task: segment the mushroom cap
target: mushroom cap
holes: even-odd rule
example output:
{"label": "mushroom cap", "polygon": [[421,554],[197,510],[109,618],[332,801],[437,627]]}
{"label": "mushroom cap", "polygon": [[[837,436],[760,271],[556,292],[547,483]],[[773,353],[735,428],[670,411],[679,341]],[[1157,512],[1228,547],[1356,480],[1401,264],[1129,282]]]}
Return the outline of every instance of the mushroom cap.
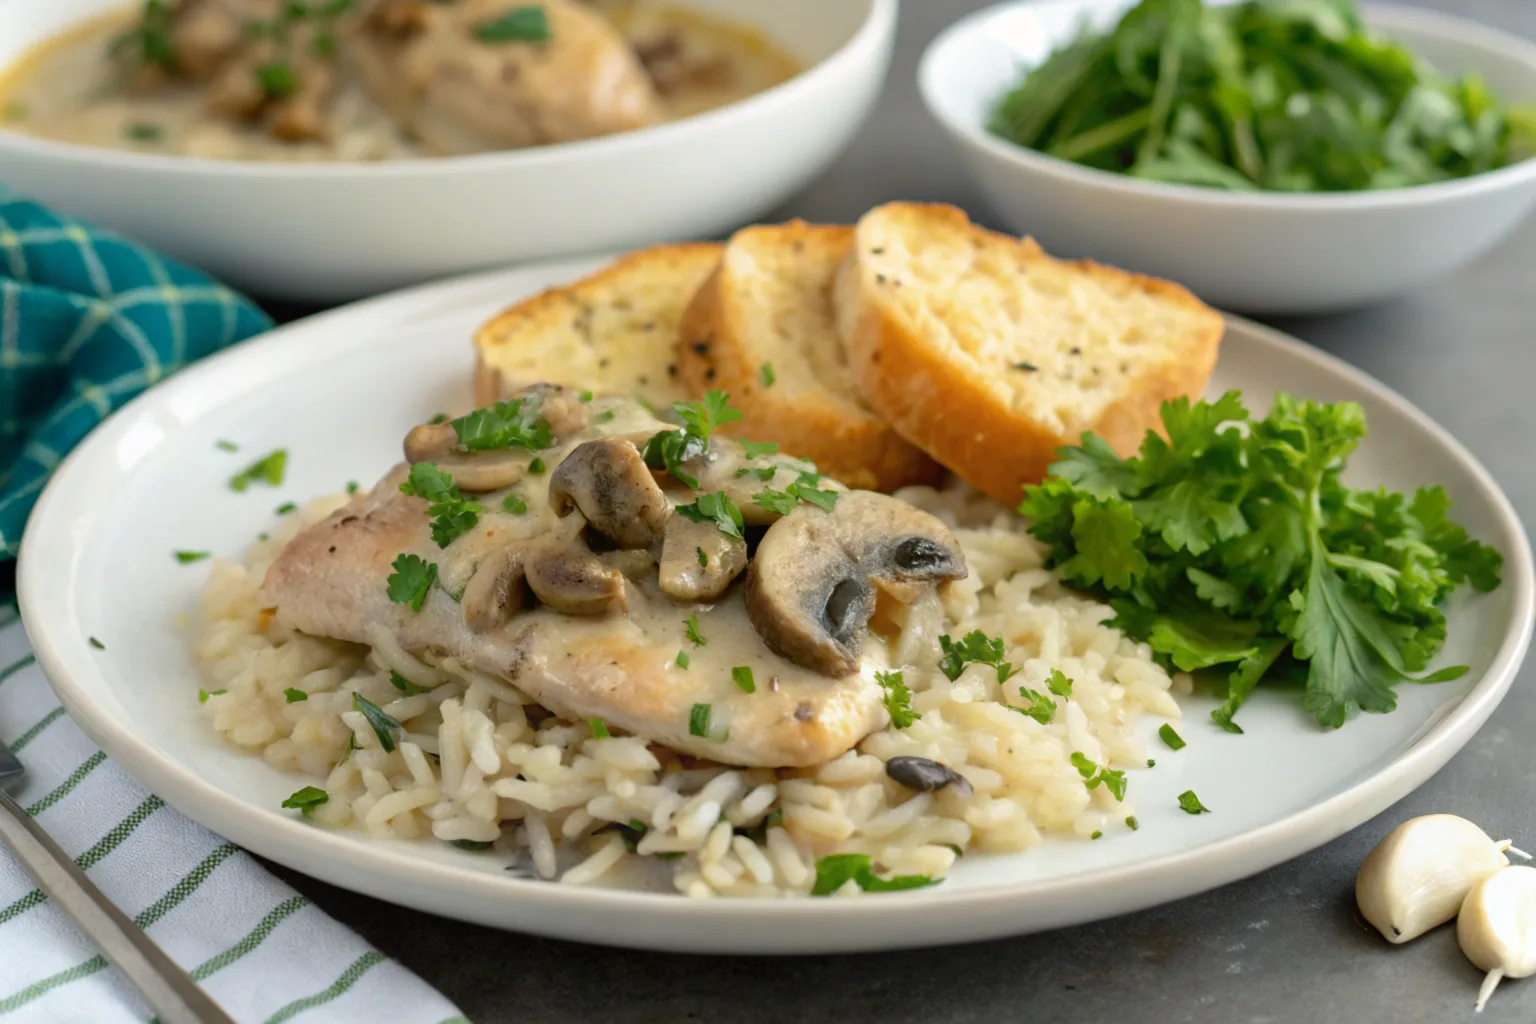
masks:
{"label": "mushroom cap", "polygon": [[796,663],[834,678],[858,671],[864,629],[875,609],[876,586],[904,603],[911,603],[937,582],[966,576],[965,557],[951,531],[935,517],[903,501],[871,491],[841,492],[831,512],[804,503],[767,529],[747,573],[746,608],[752,624],[769,647]]}
{"label": "mushroom cap", "polygon": [[550,505],[557,515],[566,516],[575,506],[591,527],[625,549],[648,548],[660,540],[672,507],[633,443],[618,437],[604,437],[579,444],[560,464],[549,480]]}
{"label": "mushroom cap", "polygon": [[684,601],[711,601],[719,598],[748,564],[747,546],[744,541],[722,533],[713,522],[699,522],[678,514],[669,519],[664,530],[658,580],[660,589],[669,596]]}
{"label": "mushroom cap", "polygon": [[473,452],[459,451],[457,431],[448,423],[418,425],[407,434],[403,445],[406,458],[412,464],[430,462],[451,476],[461,491],[468,493],[483,493],[511,486],[523,478],[533,453],[523,449],[504,448]]}

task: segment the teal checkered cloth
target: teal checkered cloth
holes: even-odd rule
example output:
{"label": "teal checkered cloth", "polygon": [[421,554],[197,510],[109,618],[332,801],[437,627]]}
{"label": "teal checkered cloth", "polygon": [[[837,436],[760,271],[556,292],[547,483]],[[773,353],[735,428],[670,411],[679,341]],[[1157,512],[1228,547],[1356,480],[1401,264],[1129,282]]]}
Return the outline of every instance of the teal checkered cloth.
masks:
{"label": "teal checkered cloth", "polygon": [[111,413],[149,387],[192,362],[271,327],[271,319],[248,300],[205,276],[121,237],[52,212],[0,187],[0,561],[16,558],[28,515],[48,478],[64,456]]}

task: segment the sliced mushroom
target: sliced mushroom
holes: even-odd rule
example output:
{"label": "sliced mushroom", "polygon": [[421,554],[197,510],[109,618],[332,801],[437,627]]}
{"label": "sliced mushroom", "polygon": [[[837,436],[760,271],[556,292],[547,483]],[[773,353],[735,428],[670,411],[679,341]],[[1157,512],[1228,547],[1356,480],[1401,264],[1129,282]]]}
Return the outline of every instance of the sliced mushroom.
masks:
{"label": "sliced mushroom", "polygon": [[671,516],[665,527],[659,564],[659,584],[662,591],[672,597],[688,601],[710,601],[719,597],[747,565],[747,547],[745,542],[725,535],[711,522],[696,522],[680,514]]}
{"label": "sliced mushroom", "polygon": [[602,438],[582,443],[571,452],[550,477],[549,490],[551,506],[557,515],[565,516],[575,507],[593,528],[624,549],[647,549],[659,540],[672,508],[634,444],[621,438]]}
{"label": "sliced mushroom", "polygon": [[497,629],[526,604],[525,564],[528,548],[522,543],[498,550],[481,562],[465,588],[461,602],[467,626],[476,633]]}
{"label": "sliced mushroom", "polygon": [[517,483],[525,475],[530,456],[522,449],[496,449],[478,452],[463,452],[459,450],[457,433],[450,423],[420,425],[412,429],[405,438],[404,453],[409,463],[433,462],[442,470],[451,475],[461,491],[475,493],[494,491]]}
{"label": "sliced mushroom", "polygon": [[620,570],[607,565],[588,549],[542,546],[528,556],[525,565],[526,581],[533,593],[546,605],[565,614],[588,616],[621,613],[627,610],[627,592],[625,578]]}
{"label": "sliced mushroom", "polygon": [[911,603],[936,582],[964,577],[967,572],[964,556],[955,538],[939,519],[902,501],[873,492],[855,491],[841,493],[831,513],[805,503],[767,529],[747,574],[746,603],[749,618],[768,647],[802,666],[836,678],[858,670],[863,630],[874,611],[876,586],[904,603]]}

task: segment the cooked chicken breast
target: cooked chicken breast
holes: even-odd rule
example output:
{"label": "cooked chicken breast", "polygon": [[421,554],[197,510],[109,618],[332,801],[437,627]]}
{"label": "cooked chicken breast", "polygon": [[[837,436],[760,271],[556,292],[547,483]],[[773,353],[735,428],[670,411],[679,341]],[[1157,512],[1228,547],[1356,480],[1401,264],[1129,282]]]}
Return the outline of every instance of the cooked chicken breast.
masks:
{"label": "cooked chicken breast", "polygon": [[405,125],[429,151],[441,155],[466,154],[583,139],[641,128],[664,120],[666,111],[653,83],[626,40],[602,15],[570,0],[546,0],[542,5],[548,25],[547,40],[518,39],[514,30],[498,33],[491,26],[509,16],[505,0],[458,0],[450,4],[425,0],[376,0],[354,36],[347,39],[343,52],[376,102]]}
{"label": "cooked chicken breast", "polygon": [[[549,430],[547,447],[464,451],[456,425],[418,426],[405,441],[409,462],[394,468],[376,487],[295,538],[271,567],[261,592],[278,628],[359,643],[380,644],[381,636],[416,654],[455,658],[470,668],[507,680],[561,716],[592,719],[695,756],[744,766],[811,766],[839,756],[888,720],[875,673],[888,667],[886,646],[866,630],[878,592],[908,602],[966,571],[958,546],[938,519],[884,495],[845,491],[824,480],[821,504],[805,501],[785,513],[754,503],[744,487],[784,492],[813,467],[782,455],[752,457],[733,439],[698,446],[670,471],[649,468],[640,451],[659,431],[678,431],[626,398],[581,401],[572,393],[546,385],[524,392],[523,424]],[[758,556],[749,567],[746,541],[675,510],[706,495],[726,492],[736,487],[748,534],[764,529]],[[443,507],[418,496],[444,472],[481,508],[474,526],[440,547]],[[416,611],[408,588],[389,583],[406,555],[437,567]]]}

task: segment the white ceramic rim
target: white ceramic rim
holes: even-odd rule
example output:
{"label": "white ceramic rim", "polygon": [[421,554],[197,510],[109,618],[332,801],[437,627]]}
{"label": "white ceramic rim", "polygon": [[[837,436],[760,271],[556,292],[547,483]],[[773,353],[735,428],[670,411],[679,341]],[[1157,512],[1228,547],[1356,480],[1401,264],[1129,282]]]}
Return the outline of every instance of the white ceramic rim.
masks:
{"label": "white ceramic rim", "polygon": [[0,149],[8,148],[56,159],[101,163],[110,168],[191,173],[228,178],[298,179],[354,176],[369,180],[440,174],[472,173],[512,165],[531,168],[554,166],[596,155],[619,158],[643,146],[665,146],[712,131],[725,120],[769,113],[771,108],[792,104],[817,91],[845,65],[862,61],[880,48],[895,29],[899,0],[868,0],[868,13],[853,34],[833,53],[784,82],[730,104],[692,116],[643,129],[577,141],[487,153],[448,157],[419,157],[382,161],[321,161],[297,163],[234,160],[142,153],[69,143],[10,132],[0,133]]}
{"label": "white ceramic rim", "polygon": [[[787,953],[898,948],[981,939],[981,932],[937,940],[902,929],[930,909],[979,910],[1048,896],[1059,902],[1109,888],[1152,893],[1125,911],[1167,902],[1250,876],[1317,847],[1354,828],[1402,798],[1440,769],[1486,721],[1512,684],[1536,626],[1536,580],[1531,549],[1520,518],[1484,466],[1445,430],[1401,395],[1352,366],[1285,334],[1241,318],[1228,317],[1254,339],[1374,397],[1412,421],[1464,464],[1501,530],[1517,541],[1505,553],[1503,585],[1513,592],[1509,620],[1519,624],[1506,633],[1484,676],[1458,703],[1391,763],[1342,793],[1267,825],[1188,851],[1081,875],[960,890],[930,889],[850,900],[697,900],[678,895],[583,887],[505,877],[422,860],[347,833],[326,831],[223,791],[157,750],[93,704],[87,690],[65,671],[60,641],[29,595],[60,590],[82,550],[74,527],[53,506],[59,483],[114,446],[118,430],[145,395],[116,412],[65,459],[34,509],[31,524],[45,523],[50,551],[63,548],[67,557],[49,559],[37,544],[23,543],[17,574],[21,613],[40,666],[74,720],[123,770],[193,819],[259,855],[285,864],[300,860],[335,866],[303,873],[381,899],[369,882],[401,878],[492,903],[519,901],[530,921],[542,911],[581,914],[612,912],[641,915],[656,938],[650,948],[692,948],[684,941],[663,941],[664,925],[707,927],[746,921],[793,922],[799,946]],[[304,321],[311,327],[331,319],[366,314],[379,319],[416,310],[431,293],[438,308],[508,271],[499,270],[411,288],[323,313]],[[194,389],[204,380],[267,359],[283,348],[303,351],[310,341],[279,327],[267,335],[204,360],[158,386]],[[818,938],[818,927],[835,916],[842,927],[854,921],[874,942]],[[543,265],[551,274],[591,270],[592,258]],[[984,935],[1010,934],[1007,928],[991,927]],[[616,936],[614,944],[645,945]]]}
{"label": "white ceramic rim", "polygon": [[[941,51],[1003,10],[1033,6],[1038,0],[1012,0],[982,9],[955,22],[936,37],[923,52],[917,75],[918,90],[930,115],[956,139],[1021,168],[1055,178],[1102,189],[1197,205],[1279,212],[1363,210],[1412,204],[1432,205],[1452,202],[1513,186],[1536,176],[1536,155],[1492,171],[1444,182],[1371,191],[1322,193],[1238,192],[1145,180],[1085,166],[1022,147],[958,120],[938,97],[932,84]],[[1525,62],[1536,76],[1536,43],[1466,18],[1410,6],[1371,3],[1363,6],[1368,21],[1388,33],[1401,28],[1436,34]]]}

